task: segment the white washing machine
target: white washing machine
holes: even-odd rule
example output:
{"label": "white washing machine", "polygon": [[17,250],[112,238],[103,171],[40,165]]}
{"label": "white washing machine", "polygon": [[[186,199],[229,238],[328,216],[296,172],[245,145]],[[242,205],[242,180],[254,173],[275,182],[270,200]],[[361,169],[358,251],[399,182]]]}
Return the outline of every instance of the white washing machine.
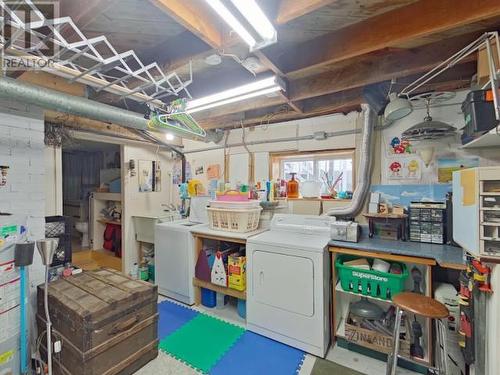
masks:
{"label": "white washing machine", "polygon": [[328,348],[330,337],[329,303],[330,299],[330,270],[327,246],[330,239],[330,225],[332,218],[325,216],[275,214],[271,222],[270,231],[251,237],[247,242],[246,252],[247,256],[247,329],[262,335],[284,343],[320,357],[324,357]]}
{"label": "white washing machine", "polygon": [[191,231],[194,227],[208,223],[208,218],[206,208],[209,203],[210,197],[191,197],[190,214],[189,219],[180,220],[171,222],[162,223],[155,225],[155,282],[158,286],[158,293],[189,305],[194,305],[194,289],[192,282],[194,276],[195,262],[196,262],[194,245]]}

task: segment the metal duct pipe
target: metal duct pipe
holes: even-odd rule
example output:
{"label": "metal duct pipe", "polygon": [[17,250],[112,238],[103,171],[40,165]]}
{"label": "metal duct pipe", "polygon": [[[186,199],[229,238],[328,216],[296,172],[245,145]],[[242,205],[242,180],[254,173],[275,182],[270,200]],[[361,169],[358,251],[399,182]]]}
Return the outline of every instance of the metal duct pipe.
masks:
{"label": "metal duct pipe", "polygon": [[[135,112],[129,111],[81,97],[70,95],[17,80],[9,78],[0,78],[0,97],[7,99],[19,101],[55,111],[76,115],[105,122],[109,122],[121,125],[125,127],[141,130],[150,130],[147,125],[147,120],[140,114]],[[207,132],[207,138],[201,138],[187,135],[174,129],[168,130],[180,137],[198,140],[202,140],[207,142],[218,139],[216,132]]]}
{"label": "metal duct pipe", "polygon": [[356,186],[350,206],[335,208],[327,212],[326,215],[333,216],[354,217],[362,210],[364,202],[371,184],[371,177],[373,154],[373,141],[372,136],[376,122],[377,117],[375,113],[368,104],[363,104],[361,105],[364,116],[363,134],[360,153],[361,153],[361,157]]}

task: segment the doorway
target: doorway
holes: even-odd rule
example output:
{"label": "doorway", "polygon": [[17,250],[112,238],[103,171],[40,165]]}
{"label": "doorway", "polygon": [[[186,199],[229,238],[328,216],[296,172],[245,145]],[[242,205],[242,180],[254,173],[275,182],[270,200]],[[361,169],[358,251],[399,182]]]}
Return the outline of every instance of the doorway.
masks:
{"label": "doorway", "polygon": [[71,218],[72,228],[72,238],[73,264],[86,270],[107,267],[121,271],[122,265],[122,233],[121,229],[122,199],[121,153],[120,145],[85,140],[74,139],[64,144],[62,150],[63,211],[63,215]]}

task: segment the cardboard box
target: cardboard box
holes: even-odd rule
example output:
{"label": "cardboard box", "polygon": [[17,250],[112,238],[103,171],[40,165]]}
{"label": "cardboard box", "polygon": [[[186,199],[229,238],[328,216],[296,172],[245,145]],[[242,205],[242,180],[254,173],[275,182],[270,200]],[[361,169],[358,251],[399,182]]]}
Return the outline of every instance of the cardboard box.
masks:
{"label": "cardboard box", "polygon": [[370,203],[375,203],[379,204],[381,199],[381,194],[377,192],[372,192],[370,196]]}
{"label": "cardboard box", "polygon": [[[487,83],[488,83],[490,79],[489,74],[489,70],[488,57],[486,48],[483,48],[478,51],[477,68],[477,78],[479,86],[482,87]],[[498,59],[498,52],[496,47],[496,43],[492,42],[491,45],[492,54],[493,54],[496,67],[499,70],[500,66]]]}
{"label": "cardboard box", "polygon": [[392,212],[393,214],[402,215],[404,214],[404,207],[396,205],[394,206],[393,207]]}
{"label": "cardboard box", "polygon": [[379,204],[377,203],[369,203],[369,207],[368,211],[370,214],[374,214],[378,213],[379,209]]}
{"label": "cardboard box", "polygon": [[[385,335],[379,332],[363,328],[355,325],[351,317],[350,313],[345,326],[345,336],[346,340],[367,348],[380,352],[388,354],[392,352],[393,344],[393,339],[391,336]],[[410,357],[410,344],[409,335],[407,334],[405,339],[400,339],[400,347],[399,354],[408,358]],[[405,321],[405,326],[409,328],[409,323],[407,319]]]}
{"label": "cardboard box", "polygon": [[246,289],[246,256],[241,256],[236,255],[234,256],[228,256],[228,287],[236,290],[243,291]]}

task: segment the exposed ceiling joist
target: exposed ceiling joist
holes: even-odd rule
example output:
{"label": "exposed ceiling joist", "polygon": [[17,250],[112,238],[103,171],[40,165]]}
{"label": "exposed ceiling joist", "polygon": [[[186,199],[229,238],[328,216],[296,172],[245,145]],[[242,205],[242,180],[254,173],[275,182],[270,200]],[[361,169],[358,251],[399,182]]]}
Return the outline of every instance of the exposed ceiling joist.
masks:
{"label": "exposed ceiling joist", "polygon": [[[81,29],[90,24],[96,17],[98,15],[104,12],[116,3],[117,0],[108,0],[106,1],[98,0],[76,1],[68,0],[60,1],[60,12],[62,16],[67,16],[71,17],[74,23]],[[77,34],[75,30],[71,28],[67,28],[64,32],[65,37],[69,40]]]}
{"label": "exposed ceiling joist", "polygon": [[281,0],[276,21],[278,25],[284,24],[293,20],[330,4],[338,0]]}
{"label": "exposed ceiling joist", "polygon": [[[346,113],[350,111],[359,109],[360,104],[365,102],[363,91],[363,87],[359,87],[331,94],[325,95],[320,97],[307,99],[300,102],[303,108],[303,113],[298,114],[292,111],[281,111],[279,107],[262,109],[258,109],[216,117],[210,118],[200,121],[200,124],[206,129],[223,128],[225,127],[230,128],[238,126],[242,124],[247,126],[264,124],[323,115],[335,113]],[[432,91],[453,91],[465,88],[470,84],[469,76],[475,65],[469,63],[459,67],[457,71],[450,70],[437,81],[424,86],[419,92]],[[413,75],[402,78],[400,83],[407,83],[412,81],[417,77]],[[380,83],[388,86],[388,81]]]}
{"label": "exposed ceiling joist", "polygon": [[[307,111],[301,101],[385,81],[424,73],[446,58],[455,53],[476,38],[479,34],[474,33],[462,36],[451,38],[419,48],[408,50],[400,49],[379,51],[348,60],[339,67],[332,66],[330,71],[304,78],[295,79],[289,78],[286,95],[282,92],[280,103],[295,104],[299,110],[293,109],[299,113]],[[201,119],[226,115],[238,112],[243,112],[260,107],[267,108],[278,104],[275,99],[263,97],[229,105],[196,114],[195,117]],[[218,83],[223,82],[229,85],[227,81],[228,73],[223,76],[216,76],[202,82],[203,86],[212,87]],[[476,59],[475,54],[461,61],[461,65],[468,63]],[[460,66],[449,69],[452,74],[461,74]]]}
{"label": "exposed ceiling joist", "polygon": [[[184,26],[184,27],[207,43],[209,46],[218,51],[226,47],[236,44],[238,39],[225,40],[224,33],[220,21],[214,18],[209,11],[198,2],[191,0],[150,0],[161,9]],[[264,66],[279,76],[284,76],[283,72],[278,65],[270,59],[261,51],[257,50],[252,53],[261,60]],[[189,58],[186,55],[184,59]]]}
{"label": "exposed ceiling joist", "polygon": [[212,19],[208,10],[203,6],[202,2],[191,0],[149,0],[160,9],[165,12],[188,30],[201,39],[214,49],[221,49],[223,46],[223,38],[221,30],[220,23]]}
{"label": "exposed ceiling joist", "polygon": [[244,125],[257,125],[262,123],[271,122],[284,121],[299,118],[311,117],[327,113],[342,112],[347,108],[352,108],[359,105],[362,101],[362,89],[355,89],[331,95],[316,104],[314,103],[306,103],[309,110],[302,113],[297,113],[293,111],[281,111],[280,106],[270,110],[257,109],[245,112],[243,116],[235,117],[237,114],[208,118],[199,121],[200,125],[206,129],[210,129],[228,127],[233,127],[241,122]]}
{"label": "exposed ceiling joist", "polygon": [[371,18],[309,41],[281,55],[279,59],[279,64],[286,73],[300,71],[312,71],[316,68],[407,42],[414,39],[456,28],[472,23],[500,16],[500,2],[496,0],[483,0],[479,1],[461,0],[421,0],[417,2]]}
{"label": "exposed ceiling joist", "polygon": [[213,48],[199,38],[193,38],[191,31],[186,31],[178,35],[168,39],[148,51],[144,52],[143,60],[147,62],[153,62],[157,61],[161,63],[161,68],[167,71],[173,71],[178,69],[189,63],[189,61],[198,58],[203,58],[213,53]]}
{"label": "exposed ceiling joist", "polygon": [[[449,39],[412,50],[397,50],[390,52],[376,52],[348,60],[350,64],[345,64],[336,70],[333,66],[331,71],[292,81],[289,85],[289,98],[294,101],[298,101],[375,83],[425,72],[431,69],[437,64],[455,53],[477,37],[477,34],[469,34],[465,36],[461,36]],[[475,60],[477,55],[473,54],[460,62],[463,64]]]}

